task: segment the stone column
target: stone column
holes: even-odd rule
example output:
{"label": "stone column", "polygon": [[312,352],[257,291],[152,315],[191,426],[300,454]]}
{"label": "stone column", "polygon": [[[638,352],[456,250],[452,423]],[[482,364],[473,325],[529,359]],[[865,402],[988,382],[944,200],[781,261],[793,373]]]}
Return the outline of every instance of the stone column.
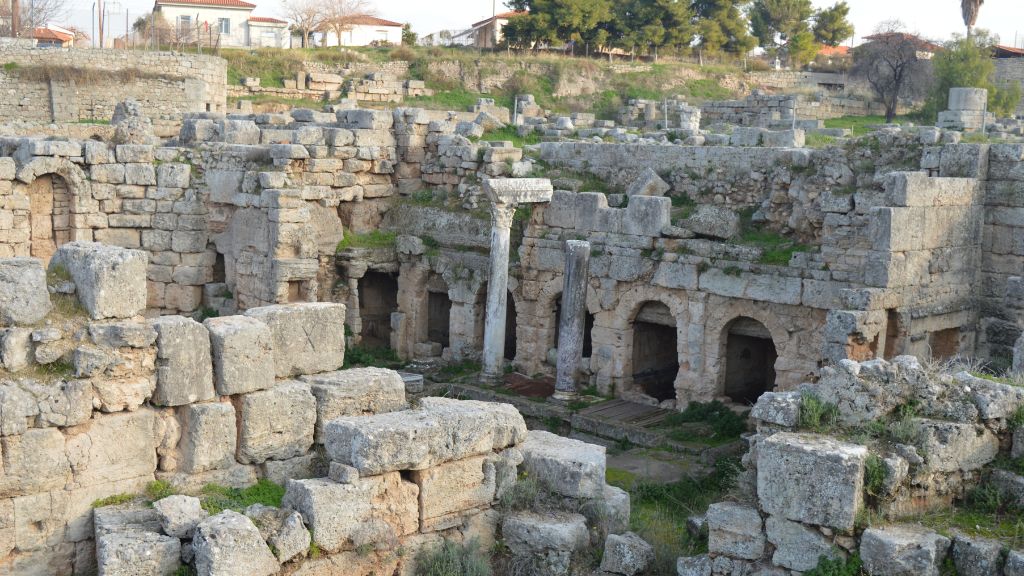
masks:
{"label": "stone column", "polygon": [[483,375],[486,380],[495,381],[501,378],[505,340],[510,229],[517,204],[549,202],[552,196],[553,190],[550,180],[544,179],[488,179],[483,182],[483,188],[491,203],[492,228],[491,233],[490,260],[484,334],[483,357]]}
{"label": "stone column", "polygon": [[587,290],[589,275],[590,242],[568,239],[565,250],[565,266],[563,272],[563,289],[561,299],[561,312],[559,321],[559,336],[557,344],[558,356],[556,381],[554,398],[564,400],[572,400],[578,396],[576,380],[581,359],[584,339]]}

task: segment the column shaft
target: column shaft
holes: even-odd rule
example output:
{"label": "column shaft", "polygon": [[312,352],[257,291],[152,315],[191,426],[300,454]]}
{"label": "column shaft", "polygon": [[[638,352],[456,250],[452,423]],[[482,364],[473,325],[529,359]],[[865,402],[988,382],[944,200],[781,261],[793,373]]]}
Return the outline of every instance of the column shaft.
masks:
{"label": "column shaft", "polygon": [[515,208],[514,204],[493,203],[491,207],[492,223],[490,247],[490,268],[488,281],[483,350],[483,372],[485,377],[492,380],[499,378],[502,374],[506,324],[507,292],[510,239],[510,230]]}
{"label": "column shaft", "polygon": [[578,396],[576,383],[579,366],[581,361],[584,338],[587,288],[589,277],[589,263],[591,247],[588,241],[568,240],[565,249],[565,266],[563,272],[563,289],[561,297],[561,312],[559,322],[558,354],[555,397],[569,399]]}

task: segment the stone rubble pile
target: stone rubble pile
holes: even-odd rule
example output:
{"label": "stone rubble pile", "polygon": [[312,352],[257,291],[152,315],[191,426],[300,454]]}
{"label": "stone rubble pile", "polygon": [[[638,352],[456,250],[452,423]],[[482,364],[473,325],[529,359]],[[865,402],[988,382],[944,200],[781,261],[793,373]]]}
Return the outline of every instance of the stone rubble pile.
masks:
{"label": "stone rubble pile", "polygon": [[[735,575],[782,569],[804,572],[815,568],[823,558],[840,559],[857,553],[870,576],[945,573],[944,563],[951,562],[960,574],[1017,576],[1024,552],[1005,549],[1002,543],[956,531],[946,536],[906,518],[946,509],[977,486],[987,486],[1020,505],[1024,476],[991,467],[999,454],[1022,454],[1024,436],[1009,423],[1012,416],[1024,407],[1024,388],[962,373],[931,372],[910,355],[892,360],[844,361],[823,370],[820,381],[792,391],[764,393],[750,413],[758,431],[749,438],[750,449],[743,459],[746,469],[741,475],[739,501],[713,504],[707,512],[708,555],[678,559],[679,576]],[[836,407],[836,431],[817,433],[800,430],[802,412],[812,400]],[[865,444],[853,439],[872,426],[886,432]]]}

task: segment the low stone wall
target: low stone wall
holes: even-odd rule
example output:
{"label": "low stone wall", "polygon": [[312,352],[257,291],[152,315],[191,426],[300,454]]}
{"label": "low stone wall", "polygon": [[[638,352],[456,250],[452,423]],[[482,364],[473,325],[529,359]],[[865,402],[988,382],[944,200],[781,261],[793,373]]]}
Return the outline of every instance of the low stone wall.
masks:
{"label": "low stone wall", "polygon": [[76,122],[80,120],[109,120],[117,103],[127,98],[135,98],[148,116],[179,118],[187,112],[223,112],[226,107],[226,62],[218,57],[161,52],[111,50],[41,49],[4,45],[0,47],[0,89],[11,96],[0,100],[0,120],[29,120],[45,122]]}

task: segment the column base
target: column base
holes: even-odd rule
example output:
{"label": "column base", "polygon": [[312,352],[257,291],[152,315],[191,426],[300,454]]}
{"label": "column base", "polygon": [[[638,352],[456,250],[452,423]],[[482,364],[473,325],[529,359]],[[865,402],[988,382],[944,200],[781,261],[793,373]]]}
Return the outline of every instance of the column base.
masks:
{"label": "column base", "polygon": [[569,392],[556,390],[551,398],[557,401],[564,402],[568,403],[575,400],[579,400],[580,396],[578,392]]}

